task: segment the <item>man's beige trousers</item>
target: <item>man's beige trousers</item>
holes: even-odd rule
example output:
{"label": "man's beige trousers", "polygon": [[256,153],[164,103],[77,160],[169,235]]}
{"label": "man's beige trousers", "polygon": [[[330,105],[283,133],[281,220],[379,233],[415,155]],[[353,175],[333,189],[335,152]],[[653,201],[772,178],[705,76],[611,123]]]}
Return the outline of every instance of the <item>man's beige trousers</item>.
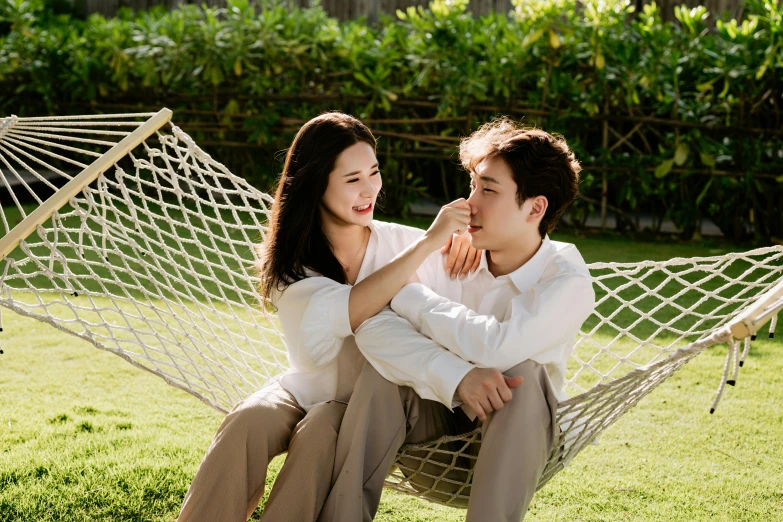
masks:
{"label": "man's beige trousers", "polygon": [[[451,412],[441,403],[422,399],[410,388],[391,384],[367,362],[358,380],[344,417],[338,436],[332,488],[318,522],[371,522],[377,511],[385,478],[394,462],[397,451],[405,443],[419,443],[433,440],[445,435],[456,435],[474,430],[478,423],[470,421],[461,408]],[[517,522],[524,517],[559,432],[556,416],[558,401],[544,367],[534,361],[527,361],[503,373],[508,376],[523,376],[525,382],[513,391],[513,398],[500,410],[495,412],[484,426],[477,460],[463,459],[475,464],[466,521],[471,522]],[[456,488],[467,472],[456,470],[450,478],[456,479],[454,484],[441,481],[441,486]],[[451,460],[450,455],[444,453],[440,456]]]}
{"label": "man's beige trousers", "polygon": [[263,496],[268,463],[277,455],[288,450],[288,456],[274,484],[264,509],[263,520],[273,522],[307,522],[316,520],[329,490],[333,467],[337,435],[346,405],[335,400],[319,405],[306,413],[290,394],[277,383],[272,383],[235,406],[222,422],[186,494],[178,522],[247,522]]}

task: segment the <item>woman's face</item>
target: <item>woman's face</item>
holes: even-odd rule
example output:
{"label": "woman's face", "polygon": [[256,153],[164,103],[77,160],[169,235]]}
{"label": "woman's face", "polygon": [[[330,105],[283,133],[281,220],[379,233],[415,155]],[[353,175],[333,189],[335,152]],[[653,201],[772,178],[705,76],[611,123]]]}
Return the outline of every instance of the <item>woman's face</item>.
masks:
{"label": "woman's face", "polygon": [[377,196],[382,186],[381,176],[377,159],[372,147],[367,142],[359,142],[345,149],[337,158],[334,169],[329,176],[328,185],[322,199],[322,216],[335,221],[340,224],[346,224],[368,226],[372,220]]}

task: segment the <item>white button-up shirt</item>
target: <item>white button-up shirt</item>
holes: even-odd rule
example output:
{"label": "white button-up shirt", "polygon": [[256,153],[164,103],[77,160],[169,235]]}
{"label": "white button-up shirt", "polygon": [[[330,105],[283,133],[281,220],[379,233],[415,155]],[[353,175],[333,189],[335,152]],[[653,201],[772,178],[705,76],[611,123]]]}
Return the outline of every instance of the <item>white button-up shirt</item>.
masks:
{"label": "white button-up shirt", "polygon": [[[285,340],[291,370],[279,377],[280,384],[292,394],[302,408],[308,411],[318,404],[331,400],[348,401],[365,361],[357,347],[350,325],[348,302],[352,286],[338,282],[311,272],[312,276],[289,285],[275,301],[278,316]],[[422,397],[437,400],[442,396],[452,396],[457,384],[473,365],[441,347],[435,346],[422,355],[427,358],[425,367],[432,370],[431,376],[414,373],[419,380],[409,383]],[[371,235],[356,281],[360,281],[386,264],[423,234],[423,230],[397,224],[375,221],[370,224]],[[459,284],[449,284],[439,252],[434,252],[417,271],[420,280],[434,287],[432,281],[440,280],[439,293],[453,299],[459,298]],[[403,362],[404,352],[386,354],[383,358],[390,367],[397,364],[407,368],[423,363],[422,359],[413,354]],[[397,339],[386,339],[391,343],[397,343]]]}
{"label": "white button-up shirt", "polygon": [[[365,356],[382,375],[391,381],[412,386],[416,389],[426,388],[426,384],[416,382],[417,375],[428,378],[439,370],[431,367],[424,373],[420,367],[423,361],[437,360],[443,347],[478,367],[489,367],[505,371],[528,359],[538,362],[544,366],[560,400],[565,400],[564,387],[567,362],[573,351],[574,341],[581,325],[595,307],[595,296],[589,271],[582,257],[574,245],[550,240],[547,235],[534,256],[516,271],[496,278],[488,271],[485,253],[478,270],[459,283],[437,272],[428,284],[411,284],[404,287],[390,303],[393,311],[413,326],[407,328],[386,311],[366,321],[356,331],[357,342]],[[451,375],[454,380],[441,383],[431,390],[438,400],[448,406],[459,405],[453,393],[463,376]],[[418,354],[415,360],[400,356],[400,352]],[[455,295],[455,282],[458,295],[456,299],[443,296]],[[414,376],[401,380],[401,375]]]}

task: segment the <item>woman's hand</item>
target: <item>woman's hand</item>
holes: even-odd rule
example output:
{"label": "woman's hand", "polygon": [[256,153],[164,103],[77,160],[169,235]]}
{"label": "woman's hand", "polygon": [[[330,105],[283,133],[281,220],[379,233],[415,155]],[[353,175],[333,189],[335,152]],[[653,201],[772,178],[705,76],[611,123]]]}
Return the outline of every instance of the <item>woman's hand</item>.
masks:
{"label": "woman's hand", "polygon": [[445,267],[446,272],[450,275],[451,279],[458,277],[462,279],[470,272],[474,271],[479,267],[484,250],[477,250],[472,246],[469,234],[464,233],[459,235],[453,234],[446,242],[441,251],[441,254],[449,252]]}
{"label": "woman's hand", "polygon": [[429,241],[433,250],[438,247],[445,244],[448,239],[454,234],[459,235],[466,231],[471,219],[470,214],[470,206],[463,197],[442,207],[439,213],[432,224],[424,235],[425,239]]}

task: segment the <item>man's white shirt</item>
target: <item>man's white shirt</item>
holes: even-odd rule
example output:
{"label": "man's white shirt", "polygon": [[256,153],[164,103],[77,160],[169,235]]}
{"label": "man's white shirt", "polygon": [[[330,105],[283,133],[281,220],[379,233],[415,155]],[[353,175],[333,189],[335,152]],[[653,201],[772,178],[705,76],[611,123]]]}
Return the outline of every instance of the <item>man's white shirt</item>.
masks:
{"label": "man's white shirt", "polygon": [[[366,321],[356,331],[356,343],[367,359],[387,380],[414,387],[417,391],[428,387],[417,379],[427,379],[433,386],[429,387],[430,397],[452,407],[460,404],[454,392],[464,376],[448,372],[438,378],[437,362],[443,348],[478,367],[494,368],[505,371],[528,359],[543,364],[560,400],[565,400],[564,386],[568,360],[581,325],[594,309],[595,299],[590,273],[575,245],[552,241],[546,236],[534,256],[516,271],[496,278],[489,272],[485,253],[478,269],[461,281],[449,279],[443,271],[435,271],[435,279],[405,286],[391,302],[392,311],[385,311]],[[422,372],[421,363],[428,369]]]}

